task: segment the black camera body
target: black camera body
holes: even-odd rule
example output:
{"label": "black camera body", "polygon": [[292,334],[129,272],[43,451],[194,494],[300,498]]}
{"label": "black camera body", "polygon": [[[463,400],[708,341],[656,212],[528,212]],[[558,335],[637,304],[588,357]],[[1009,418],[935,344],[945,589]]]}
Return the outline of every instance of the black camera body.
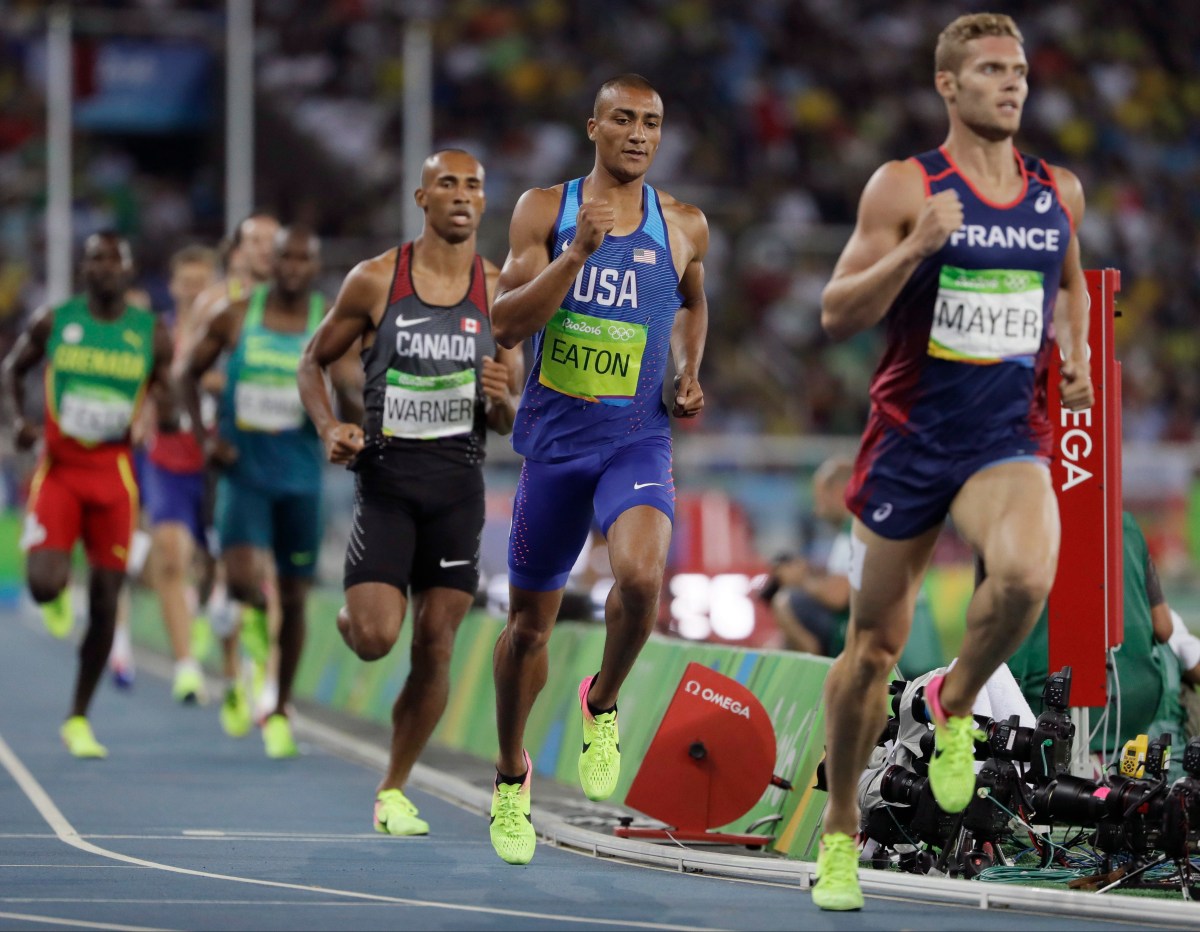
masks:
{"label": "black camera body", "polygon": [[[1021,726],[1017,715],[1001,721],[975,716],[986,738],[976,742],[975,757],[982,762],[971,801],[960,816],[944,813],[933,798],[926,772],[936,743],[921,689],[899,681],[892,685],[892,716],[879,740],[902,744],[911,757],[885,767],[877,786],[883,803],[867,808],[863,831],[885,848],[900,847],[898,868],[922,874],[934,868],[970,878],[991,864],[1004,861],[998,842],[1011,835],[1010,816],[1018,813],[1028,822],[1080,826],[1104,858],[1104,872],[1125,863],[1129,885],[1162,886],[1162,881],[1146,880],[1132,865],[1149,866],[1165,858],[1185,865],[1200,847],[1200,736],[1190,740],[1182,753],[1183,776],[1170,784],[1168,777],[1171,756],[1170,735],[1164,734],[1149,742],[1141,777],[1111,772],[1098,782],[1069,773],[1076,728],[1069,715],[1071,671],[1068,666],[1049,677],[1043,691],[1044,708],[1033,727]],[[1047,845],[1044,856],[1049,859],[1054,849]]]}

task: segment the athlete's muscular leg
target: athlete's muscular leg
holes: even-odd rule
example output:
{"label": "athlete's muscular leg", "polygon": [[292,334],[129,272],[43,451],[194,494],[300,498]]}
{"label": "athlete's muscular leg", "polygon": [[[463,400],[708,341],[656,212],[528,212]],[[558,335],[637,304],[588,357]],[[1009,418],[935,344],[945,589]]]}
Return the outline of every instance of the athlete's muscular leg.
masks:
{"label": "athlete's muscular leg", "polygon": [[157,524],[152,531],[153,548],[151,561],[154,585],[159,601],[173,656],[178,661],[190,657],[190,632],[192,615],[188,599],[188,584],[195,547],[190,529],[182,522],[170,521]]}
{"label": "athlete's muscular leg", "polygon": [[605,617],[607,631],[601,667],[591,686],[588,699],[595,708],[609,708],[616,704],[619,690],[654,627],[671,536],[671,521],[661,510],[643,505],[626,510],[612,523],[607,536],[610,562],[615,581],[606,602]]}
{"label": "athlete's muscular leg", "polygon": [[118,598],[126,577],[123,571],[93,567],[90,572],[89,587],[89,621],[87,630],[79,650],[80,662],[76,681],[71,716],[86,715],[97,684],[104,670],[112,645],[116,622]]}
{"label": "athlete's muscular leg", "polygon": [[398,638],[407,608],[406,595],[396,587],[386,583],[366,582],[353,585],[345,590],[345,603],[337,615],[337,628],[347,646],[362,660],[371,661],[381,658],[389,652]]}
{"label": "athlete's muscular leg", "polygon": [[48,549],[31,550],[26,557],[26,573],[27,583],[32,597],[39,605],[52,601],[67,587],[70,577],[70,555],[67,551]]}
{"label": "athlete's muscular leg", "polygon": [[916,597],[941,526],[935,527],[916,538],[897,542],[880,537],[855,519],[853,531],[856,560],[862,560],[861,587],[855,588],[853,570],[850,609],[851,618],[844,649],[829,671],[825,686],[826,718],[826,777],[830,792],[824,830],[852,835],[859,831],[858,781],[886,719],[886,695],[888,676],[902,652],[911,626]]}
{"label": "athlete's muscular leg", "polygon": [[514,777],[524,773],[523,738],[525,725],[535,700],[545,684],[548,674],[548,642],[562,599],[563,589],[542,592],[526,590],[510,585],[510,604],[507,624],[497,640],[493,657],[499,751],[496,768],[500,772]]}
{"label": "athlete's muscular leg", "polygon": [[278,668],[278,700],[274,713],[285,714],[295,675],[299,664],[306,632],[306,599],[312,583],[309,578],[278,576],[278,582],[281,616],[281,623],[278,638],[279,655]]}
{"label": "athlete's muscular leg", "polygon": [[1032,629],[1049,593],[1056,571],[1060,537],[1059,512],[1048,469],[1038,463],[1010,461],[979,471],[966,482],[950,508],[957,532],[982,556],[987,575],[968,605],[965,640],[957,662],[946,678],[939,698],[948,712],[958,715],[968,714],[977,694],[1000,663],[1008,659]]}
{"label": "athlete's muscular leg", "polygon": [[410,673],[393,707],[393,730],[388,770],[378,789],[403,788],[415,763],[444,712],[448,699],[450,683],[450,663],[457,631],[473,600],[473,594],[460,590],[442,587],[435,587],[413,595],[414,623]]}
{"label": "athlete's muscular leg", "polygon": [[270,553],[263,548],[246,545],[239,545],[228,548],[222,555],[222,561],[225,572],[227,592],[233,600],[264,611],[267,607],[267,598],[264,588],[264,583],[267,577],[267,562],[270,558]]}

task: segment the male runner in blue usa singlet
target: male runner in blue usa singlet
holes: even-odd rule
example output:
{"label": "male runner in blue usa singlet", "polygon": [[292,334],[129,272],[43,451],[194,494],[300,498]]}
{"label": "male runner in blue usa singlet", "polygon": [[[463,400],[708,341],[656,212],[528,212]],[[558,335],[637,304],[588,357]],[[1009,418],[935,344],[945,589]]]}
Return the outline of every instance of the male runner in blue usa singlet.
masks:
{"label": "male runner in blue usa singlet", "polygon": [[[485,518],[483,465],[487,429],[506,435],[512,429],[523,366],[521,350],[495,347],[489,311],[500,270],[476,253],[476,234],[486,206],[483,166],[468,152],[447,148],[426,158],[416,199],[425,216],[418,238],[356,265],[347,276],[331,312],[307,348],[298,375],[301,395],[333,463],[344,463],[356,473],[353,527],[345,558],[345,603],[336,620],[346,645],[367,662],[386,655],[397,641],[411,597],[414,618],[410,672],[393,706],[393,727],[388,767],[376,793],[373,823],[377,832],[401,836],[427,834],[429,826],[403,791],[412,769],[446,707],[450,688],[450,665],[456,633],[478,588],[480,540]],[[363,427],[335,415],[323,374],[360,341],[366,418]]]}
{"label": "male runner in blue usa singlet", "polygon": [[702,272],[709,234],[704,214],[643,182],[659,145],[663,115],[662,99],[643,77],[623,74],[600,87],[586,131],[595,145],[595,166],[588,176],[550,188],[528,190],[516,205],[510,228],[510,253],[501,274],[492,318],[497,343],[512,347],[533,336],[534,360],[513,429],[513,446],[525,459],[516,494],[509,548],[510,611],[494,653],[499,753],[490,831],[494,848],[507,863],[528,863],[536,845],[530,819],[530,761],[523,748],[524,727],[547,676],[547,645],[568,576],[594,520],[606,537],[615,582],[605,607],[607,637],[598,673],[583,680],[578,690],[584,729],[578,775],[588,798],[603,800],[614,791],[620,771],[616,712],[617,694],[655,623],[674,511],[670,426],[662,395],[669,354],[674,364],[673,414],[693,418],[704,405],[698,374],[708,324]]}
{"label": "male runner in blue usa singlet", "polygon": [[1048,470],[1050,427],[1045,403],[1048,355],[1062,352],[1061,403],[1072,410],[1087,409],[1094,402],[1087,357],[1087,296],[1076,231],[1085,206],[1081,185],[1073,173],[1018,152],[1012,145],[1029,87],[1021,34],[1009,16],[982,13],[959,17],[942,32],[937,43],[935,84],[947,107],[951,131],[940,149],[880,167],[862,194],[857,225],[823,294],[822,324],[833,339],[846,338],[885,320],[888,346],[871,386],[872,409],[846,499],[854,520],[851,563],[851,618],[846,644],[827,679],[827,776],[830,794],[813,896],[819,907],[838,910],[862,908],[854,835],[859,829],[856,785],[884,719],[887,677],[904,647],[921,581],[946,514],[985,563],[988,576],[969,603],[965,643],[952,671],[925,687],[935,727],[936,749],[928,767],[931,790],[945,812],[960,812],[971,799],[975,787],[973,702],[979,689],[1031,630],[1054,580],[1060,535],[1057,505]]}

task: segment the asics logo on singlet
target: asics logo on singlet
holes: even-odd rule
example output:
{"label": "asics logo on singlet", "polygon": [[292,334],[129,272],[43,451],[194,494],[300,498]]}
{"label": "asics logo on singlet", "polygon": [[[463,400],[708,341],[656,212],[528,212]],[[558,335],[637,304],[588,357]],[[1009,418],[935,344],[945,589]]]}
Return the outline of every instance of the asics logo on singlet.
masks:
{"label": "asics logo on singlet", "polygon": [[873,520],[877,522],[882,522],[890,516],[893,510],[893,506],[892,503],[888,502],[875,509],[872,515]]}
{"label": "asics logo on singlet", "polygon": [[1018,249],[1056,252],[1061,250],[1061,232],[1057,229],[1034,228],[993,225],[989,226],[974,224],[967,224],[954,231],[950,237],[950,245],[957,246],[964,243],[968,247]]}
{"label": "asics logo on singlet", "polygon": [[1042,214],[1046,213],[1051,207],[1053,200],[1053,196],[1051,192],[1047,190],[1041,192],[1037,198],[1034,206],[1037,213]]}
{"label": "asics logo on singlet", "polygon": [[610,337],[615,340],[624,341],[631,339],[635,334],[635,330],[630,327],[618,325],[612,325],[607,328]]}
{"label": "asics logo on singlet", "polygon": [[597,326],[592,326],[580,321],[577,321],[570,318],[566,318],[563,323],[563,328],[569,330],[592,335],[601,335],[601,328]]}

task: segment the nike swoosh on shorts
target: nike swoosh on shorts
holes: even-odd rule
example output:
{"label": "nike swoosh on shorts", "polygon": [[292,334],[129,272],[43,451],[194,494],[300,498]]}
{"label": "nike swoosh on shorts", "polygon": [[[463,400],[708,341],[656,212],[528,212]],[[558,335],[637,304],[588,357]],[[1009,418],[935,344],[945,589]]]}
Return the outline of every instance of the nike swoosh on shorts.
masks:
{"label": "nike swoosh on shorts", "polygon": [[652,482],[640,483],[634,482],[634,490],[639,490],[646,487],[655,486],[663,487],[666,484],[658,482]]}
{"label": "nike swoosh on shorts", "polygon": [[441,557],[439,565],[443,568],[448,568],[467,565],[473,561],[467,560],[461,560],[449,561]]}

